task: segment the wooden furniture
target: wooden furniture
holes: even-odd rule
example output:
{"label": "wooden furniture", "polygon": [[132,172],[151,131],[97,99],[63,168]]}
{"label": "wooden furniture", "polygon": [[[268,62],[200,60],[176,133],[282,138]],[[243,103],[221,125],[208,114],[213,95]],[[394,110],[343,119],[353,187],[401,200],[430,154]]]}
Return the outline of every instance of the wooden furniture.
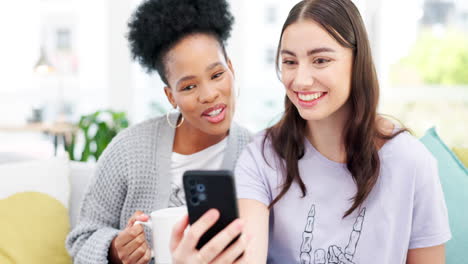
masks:
{"label": "wooden furniture", "polygon": [[62,140],[62,143],[65,145],[66,142],[71,139],[72,135],[77,131],[77,127],[70,123],[66,122],[61,122],[47,123],[40,122],[36,123],[27,123],[23,125],[0,125],[0,132],[37,132],[46,134],[51,135],[53,139],[54,149],[54,154],[57,155],[57,152],[59,140]]}

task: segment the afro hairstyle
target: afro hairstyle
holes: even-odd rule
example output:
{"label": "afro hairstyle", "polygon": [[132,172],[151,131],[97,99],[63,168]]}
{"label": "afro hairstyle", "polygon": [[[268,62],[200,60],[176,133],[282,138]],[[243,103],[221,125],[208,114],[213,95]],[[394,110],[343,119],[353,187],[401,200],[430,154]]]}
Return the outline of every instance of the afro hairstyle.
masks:
{"label": "afro hairstyle", "polygon": [[156,70],[166,85],[168,84],[164,64],[164,59],[167,52],[181,40],[186,36],[197,33],[205,33],[214,36],[219,42],[226,56],[224,45],[229,36],[234,22],[234,18],[230,12],[227,0],[144,0],[136,10],[131,17],[128,24],[129,29],[128,36],[130,51],[134,60],[138,61],[143,68],[149,73]]}

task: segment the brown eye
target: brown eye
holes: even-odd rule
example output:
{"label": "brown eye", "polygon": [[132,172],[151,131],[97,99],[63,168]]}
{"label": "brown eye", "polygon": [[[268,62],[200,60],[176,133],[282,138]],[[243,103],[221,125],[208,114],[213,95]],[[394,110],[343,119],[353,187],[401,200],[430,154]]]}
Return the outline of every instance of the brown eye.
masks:
{"label": "brown eye", "polygon": [[220,75],[221,77],[224,72],[219,72],[221,73],[218,73],[212,76],[211,80],[212,78],[212,80],[220,77]]}
{"label": "brown eye", "polygon": [[324,64],[330,62],[330,60],[322,58],[319,58],[315,60],[314,63],[319,64]]}
{"label": "brown eye", "polygon": [[181,89],[183,91],[189,91],[196,87],[195,85],[190,85],[188,86],[187,86]]}
{"label": "brown eye", "polygon": [[296,63],[294,61],[290,60],[285,60],[284,59],[283,64],[289,65],[293,65]]}

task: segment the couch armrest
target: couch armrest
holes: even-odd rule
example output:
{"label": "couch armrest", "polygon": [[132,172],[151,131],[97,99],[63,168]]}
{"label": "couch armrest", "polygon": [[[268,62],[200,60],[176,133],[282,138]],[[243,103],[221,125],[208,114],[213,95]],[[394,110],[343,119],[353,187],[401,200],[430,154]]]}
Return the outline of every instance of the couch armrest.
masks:
{"label": "couch armrest", "polygon": [[94,163],[88,163],[71,161],[70,164],[71,174],[70,172],[71,192],[69,212],[71,229],[75,226],[78,218],[82,200],[89,184],[91,180],[94,176],[94,172],[96,164]]}

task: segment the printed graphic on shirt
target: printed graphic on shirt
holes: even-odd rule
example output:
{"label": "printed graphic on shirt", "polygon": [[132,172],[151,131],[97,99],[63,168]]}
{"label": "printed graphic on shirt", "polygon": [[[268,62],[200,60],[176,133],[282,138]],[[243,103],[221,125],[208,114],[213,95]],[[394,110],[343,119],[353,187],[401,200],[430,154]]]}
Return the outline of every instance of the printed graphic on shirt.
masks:
{"label": "printed graphic on shirt", "polygon": [[315,205],[313,204],[308,214],[305,229],[302,235],[302,241],[300,253],[300,264],[356,264],[352,261],[356,251],[363,225],[366,209],[365,207],[361,209],[359,214],[356,219],[351,232],[348,244],[344,250],[340,247],[336,245],[332,245],[328,247],[328,252],[321,248],[315,250],[312,257],[312,247],[314,223],[316,218]]}
{"label": "printed graphic on shirt", "polygon": [[178,185],[173,182],[171,184],[171,193],[169,201],[169,207],[179,207],[185,205],[185,194],[181,186]]}

